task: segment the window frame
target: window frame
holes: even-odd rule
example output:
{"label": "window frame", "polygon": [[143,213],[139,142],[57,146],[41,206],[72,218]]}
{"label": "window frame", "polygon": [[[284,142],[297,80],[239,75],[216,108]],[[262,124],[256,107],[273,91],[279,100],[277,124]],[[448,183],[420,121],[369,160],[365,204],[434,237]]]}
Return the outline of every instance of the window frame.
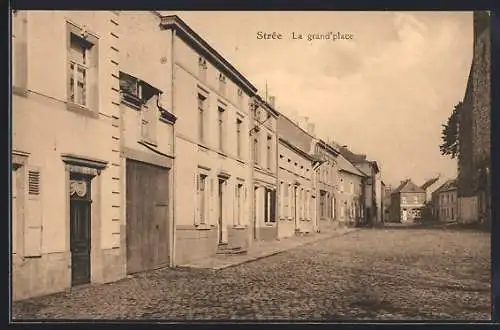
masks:
{"label": "window frame", "polygon": [[269,170],[271,170],[272,164],[272,136],[268,134],[267,136],[266,145],[266,168]]}
{"label": "window frame", "polygon": [[238,118],[236,118],[236,150],[237,148],[236,153],[237,156],[240,160],[242,157],[242,126],[243,122],[242,119]]}
{"label": "window frame", "polygon": [[27,10],[12,10],[11,13],[11,79],[12,93],[22,96],[26,96],[28,89],[27,85],[28,75],[28,53],[27,49],[28,37]]}
{"label": "window frame", "polygon": [[198,213],[196,216],[198,225],[208,225],[208,214],[207,210],[208,202],[207,204],[208,182],[208,174],[204,173],[197,173],[197,185],[196,189],[197,193]]}
{"label": "window frame", "polygon": [[[66,56],[66,102],[69,110],[79,110],[81,113],[94,115],[94,117],[98,116],[99,110],[99,92],[98,88],[99,58],[99,38],[86,29],[79,26],[74,23],[67,20],[66,23],[67,43]],[[72,60],[71,55],[72,39],[74,38],[83,44],[85,48],[86,58],[88,58],[88,64],[86,68],[86,75],[85,81],[86,85],[85,92],[85,104],[76,102],[77,88],[77,84],[76,79],[73,87],[75,92],[73,101],[71,98],[72,90],[71,83],[71,77],[75,74],[75,69],[71,69]]]}
{"label": "window frame", "polygon": [[197,110],[198,124],[198,139],[199,143],[206,143],[206,109],[206,103],[208,99],[208,96],[198,91],[197,96],[197,106],[198,112]]}
{"label": "window frame", "polygon": [[221,152],[225,152],[225,140],[226,140],[224,135],[225,133],[225,121],[226,109],[220,105],[218,107],[218,150]]}

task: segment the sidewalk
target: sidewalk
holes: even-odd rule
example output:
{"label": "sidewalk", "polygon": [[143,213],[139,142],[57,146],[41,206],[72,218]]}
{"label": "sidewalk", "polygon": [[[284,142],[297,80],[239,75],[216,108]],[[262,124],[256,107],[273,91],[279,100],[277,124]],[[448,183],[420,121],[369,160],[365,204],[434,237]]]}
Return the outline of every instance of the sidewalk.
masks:
{"label": "sidewalk", "polygon": [[295,236],[267,242],[254,242],[248,250],[247,254],[231,255],[216,255],[215,257],[198,260],[187,264],[180,265],[181,267],[198,268],[205,268],[217,270],[226,268],[253,261],[263,258],[281,253],[301,246],[322,240],[344,235],[351,232],[359,230],[359,228],[339,228],[331,231],[312,234],[305,236]]}

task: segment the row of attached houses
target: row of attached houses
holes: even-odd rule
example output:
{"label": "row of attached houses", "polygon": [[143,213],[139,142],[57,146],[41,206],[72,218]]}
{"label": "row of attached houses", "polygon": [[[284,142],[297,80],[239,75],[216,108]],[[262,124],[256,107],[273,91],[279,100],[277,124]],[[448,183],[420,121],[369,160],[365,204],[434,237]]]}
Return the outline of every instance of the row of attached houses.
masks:
{"label": "row of attached houses", "polygon": [[112,282],[134,273],[170,266],[186,265],[195,260],[247,250],[254,241],[263,241],[328,230],[351,223],[359,224],[364,217],[367,192],[373,191],[372,167],[368,170],[358,167],[342,155],[337,145],[316,138],[313,124],[303,127],[277,111],[273,99],[263,100],[254,86],[221,55],[177,16],[162,16],[158,12],[78,11],[14,11],[12,17],[12,267],[13,295],[15,300],[61,291],[79,284]]}

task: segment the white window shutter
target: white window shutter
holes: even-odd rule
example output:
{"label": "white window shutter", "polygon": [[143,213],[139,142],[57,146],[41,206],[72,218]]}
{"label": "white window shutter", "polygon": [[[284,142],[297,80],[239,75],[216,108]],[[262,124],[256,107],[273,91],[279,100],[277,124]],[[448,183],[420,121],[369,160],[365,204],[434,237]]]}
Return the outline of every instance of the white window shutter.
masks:
{"label": "white window shutter", "polygon": [[36,257],[41,256],[42,234],[42,215],[41,200],[40,198],[42,190],[41,182],[41,171],[37,168],[28,168],[28,198],[26,210],[24,229],[24,257]]}

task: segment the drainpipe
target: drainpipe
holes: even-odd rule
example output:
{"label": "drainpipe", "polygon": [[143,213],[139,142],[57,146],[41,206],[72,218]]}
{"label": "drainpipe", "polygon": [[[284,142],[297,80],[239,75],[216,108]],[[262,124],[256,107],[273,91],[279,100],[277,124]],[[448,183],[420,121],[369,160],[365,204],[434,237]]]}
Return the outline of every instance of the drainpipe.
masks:
{"label": "drainpipe", "polygon": [[250,181],[248,185],[248,195],[250,198],[250,204],[249,202],[250,209],[249,216],[250,214],[249,225],[249,240],[248,245],[252,246],[254,242],[254,234],[256,230],[255,225],[256,225],[255,216],[255,199],[254,176],[254,164],[253,143],[254,122],[253,113],[254,101],[254,96],[251,96],[250,103],[250,112],[248,117],[249,125],[249,133],[248,137],[249,139],[247,144],[249,147],[249,152],[248,163],[250,174]]}
{"label": "drainpipe", "polygon": [[[175,258],[176,252],[176,217],[175,215],[176,195],[174,187],[175,187],[175,181],[177,177],[175,162],[176,154],[175,145],[176,147],[176,137],[175,122],[172,126],[172,150],[173,156],[172,165],[173,169],[172,186],[171,190],[172,192],[172,234],[170,235],[172,240],[171,247],[171,254],[170,263],[171,267],[176,267],[176,262]],[[171,111],[175,116],[174,89],[175,72],[174,47],[174,41],[176,34],[175,29],[172,29],[171,38],[171,98]]]}

